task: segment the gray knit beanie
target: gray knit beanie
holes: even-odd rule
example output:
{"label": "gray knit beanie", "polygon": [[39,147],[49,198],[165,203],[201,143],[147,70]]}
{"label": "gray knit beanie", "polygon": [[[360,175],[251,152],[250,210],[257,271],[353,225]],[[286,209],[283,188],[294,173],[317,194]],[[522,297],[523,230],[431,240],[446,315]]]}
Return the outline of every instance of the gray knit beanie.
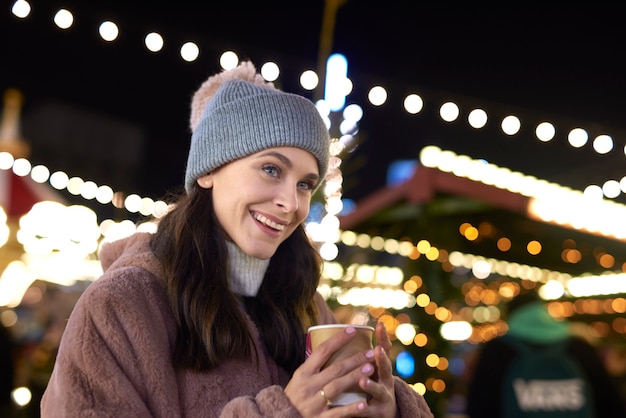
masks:
{"label": "gray knit beanie", "polygon": [[[190,194],[196,179],[225,164],[271,147],[291,146],[300,148],[309,152],[316,158],[321,179],[325,177],[328,165],[330,138],[328,129],[315,106],[311,101],[301,96],[283,92],[274,88],[271,83],[260,83],[257,75],[249,75],[256,70],[247,61],[234,70],[224,72],[207,80],[206,84],[212,84],[214,91],[216,83],[212,81],[218,79],[218,89],[206,99],[206,94],[200,94],[203,87],[195,94],[192,106],[191,126],[193,131],[185,176],[185,190]],[[204,107],[199,117],[198,107]],[[238,77],[242,72],[248,75],[244,77]]]}

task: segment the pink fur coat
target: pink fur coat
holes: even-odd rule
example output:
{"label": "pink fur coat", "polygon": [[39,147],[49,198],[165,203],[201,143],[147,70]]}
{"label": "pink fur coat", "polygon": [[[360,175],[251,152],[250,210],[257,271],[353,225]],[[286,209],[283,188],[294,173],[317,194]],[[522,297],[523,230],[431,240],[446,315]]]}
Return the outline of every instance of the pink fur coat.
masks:
{"label": "pink fur coat", "polygon": [[[174,320],[165,295],[159,284],[160,265],[148,247],[149,235],[142,233],[107,245],[102,249],[101,258],[105,274],[86,289],[73,310],[62,339],[53,373],[41,403],[41,417],[52,417],[274,417],[301,417],[282,390],[291,377],[264,352],[264,345],[254,324],[250,320],[248,324],[256,344],[261,350],[258,365],[252,358],[247,361],[227,361],[216,369],[204,372],[175,369],[171,361],[176,333]],[[432,415],[423,398],[396,376],[396,394],[401,417],[428,417]],[[321,323],[336,322],[329,308],[318,294]]]}

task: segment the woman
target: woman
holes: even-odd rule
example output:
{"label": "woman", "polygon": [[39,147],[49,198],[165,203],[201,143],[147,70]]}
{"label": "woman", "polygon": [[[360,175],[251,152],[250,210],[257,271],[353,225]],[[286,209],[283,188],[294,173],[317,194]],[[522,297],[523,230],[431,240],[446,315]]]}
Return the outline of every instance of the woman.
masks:
{"label": "woman", "polygon": [[[50,382],[42,401],[42,416],[342,417],[353,416],[386,417],[432,416],[424,400],[393,374],[387,353],[391,345],[382,323],[375,330],[380,344],[373,350],[353,356],[332,367],[321,370],[330,355],[354,336],[353,327],[326,343],[305,361],[305,332],[309,325],[336,322],[330,310],[316,291],[322,262],[303,229],[312,195],[328,170],[329,134],[314,105],[305,98],[283,92],[264,82],[250,62],[233,69],[209,78],[193,96],[191,117],[192,137],[185,177],[185,193],[159,222],[156,234],[140,234],[106,245],[100,253],[105,274],[85,291],[69,319]],[[327,401],[356,382],[370,395],[368,401],[330,409]]]}

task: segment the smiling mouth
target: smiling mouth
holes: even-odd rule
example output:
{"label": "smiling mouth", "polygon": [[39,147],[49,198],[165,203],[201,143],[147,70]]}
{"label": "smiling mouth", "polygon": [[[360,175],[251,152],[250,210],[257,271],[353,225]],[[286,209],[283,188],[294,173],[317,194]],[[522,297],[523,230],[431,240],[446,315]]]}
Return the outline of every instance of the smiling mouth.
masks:
{"label": "smiling mouth", "polygon": [[253,213],[253,218],[259,222],[269,227],[278,231],[282,231],[285,229],[285,225],[281,224],[279,224],[269,219],[262,215],[257,213]]}

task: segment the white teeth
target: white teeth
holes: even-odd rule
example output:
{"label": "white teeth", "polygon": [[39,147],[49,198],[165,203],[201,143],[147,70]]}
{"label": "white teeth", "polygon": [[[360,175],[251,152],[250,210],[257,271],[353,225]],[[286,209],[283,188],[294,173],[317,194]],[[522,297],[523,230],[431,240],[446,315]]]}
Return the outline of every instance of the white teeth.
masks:
{"label": "white teeth", "polygon": [[281,224],[278,224],[273,221],[270,220],[262,215],[258,214],[254,214],[254,218],[258,221],[272,228],[280,231],[284,230],[285,226]]}

